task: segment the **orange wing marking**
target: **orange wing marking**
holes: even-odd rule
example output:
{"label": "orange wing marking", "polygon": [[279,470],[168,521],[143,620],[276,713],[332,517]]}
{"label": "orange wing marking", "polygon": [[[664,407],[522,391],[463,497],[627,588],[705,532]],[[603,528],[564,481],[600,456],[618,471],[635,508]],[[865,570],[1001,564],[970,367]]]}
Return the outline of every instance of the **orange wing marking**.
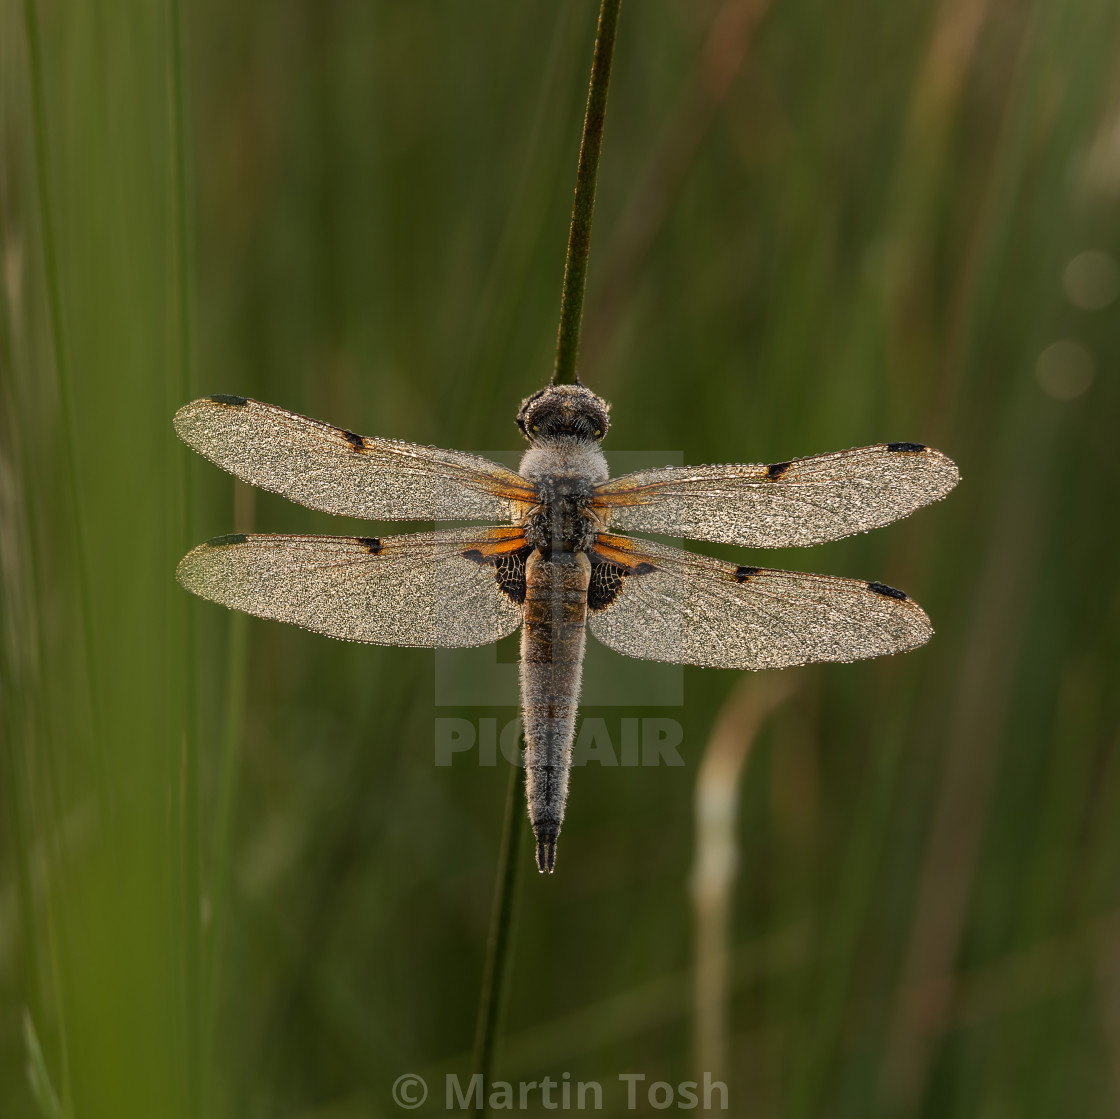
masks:
{"label": "orange wing marking", "polygon": [[478,538],[472,541],[463,549],[461,554],[478,562],[487,562],[503,556],[515,554],[528,546],[523,527],[510,525],[481,530]]}
{"label": "orange wing marking", "polygon": [[639,542],[623,536],[607,533],[600,533],[591,554],[593,561],[609,563],[621,568],[631,575],[647,574],[657,568],[652,556],[642,550]]}

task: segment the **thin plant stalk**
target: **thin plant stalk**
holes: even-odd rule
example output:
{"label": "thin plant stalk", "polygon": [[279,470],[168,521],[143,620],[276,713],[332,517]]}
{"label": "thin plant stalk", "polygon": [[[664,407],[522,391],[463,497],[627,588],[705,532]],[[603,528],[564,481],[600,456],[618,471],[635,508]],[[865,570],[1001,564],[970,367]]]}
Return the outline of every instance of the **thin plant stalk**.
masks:
{"label": "thin plant stalk", "polygon": [[577,170],[577,177],[565,264],[555,367],[552,383],[571,383],[578,379],[577,363],[597,179],[605,120],[607,97],[621,0],[602,0]]}
{"label": "thin plant stalk", "polygon": [[521,793],[523,781],[521,767],[511,764],[507,791],[497,885],[493,906],[477,1023],[472,1072],[482,1076],[482,1087],[475,1115],[485,1115],[487,1109],[485,1092],[493,1071],[497,1037],[509,977],[512,936],[525,807]]}
{"label": "thin plant stalk", "polygon": [[[208,1017],[202,1009],[203,942],[200,921],[201,884],[196,706],[196,674],[194,630],[186,602],[179,601],[177,608],[185,651],[186,671],[180,698],[183,721],[180,772],[180,891],[185,1044],[184,1049],[188,1107],[192,1114],[199,1112],[206,1093],[204,1078],[212,1042],[207,1035]],[[168,383],[168,404],[175,407],[193,396],[193,287],[186,109],[183,15],[180,0],[168,0],[165,46],[168,81],[168,137],[172,299],[170,338],[173,356]],[[189,470],[179,454],[179,468],[173,468],[170,498],[180,511],[172,535],[172,554],[180,554],[193,536],[191,529],[192,506]]]}
{"label": "thin plant stalk", "polygon": [[[230,617],[227,642],[225,710],[221,741],[216,815],[213,837],[213,856],[210,868],[211,921],[208,930],[208,945],[204,957],[207,972],[205,980],[207,1059],[212,1059],[216,1033],[227,913],[232,902],[232,879],[235,808],[242,751],[241,746],[244,719],[249,641],[248,616],[234,611]],[[254,490],[241,482],[234,482],[234,518],[235,532],[252,532],[254,517]]]}
{"label": "thin plant stalk", "polygon": [[53,174],[48,132],[45,69],[37,0],[24,0],[24,23],[28,54],[29,87],[35,173],[46,281],[47,315],[53,353],[56,388],[64,436],[61,449],[68,486],[73,526],[72,543],[76,563],[85,668],[92,724],[93,749],[99,808],[102,821],[107,817],[107,781],[102,747],[103,739],[90,603],[88,556],[84,511],[79,488],[77,464],[74,451],[76,445],[71,394],[71,368],[57,242],[57,226],[52,191]]}
{"label": "thin plant stalk", "polygon": [[[578,165],[576,187],[564,273],[554,383],[570,383],[576,380],[576,367],[597,179],[607,99],[621,0],[601,0]],[[483,1117],[487,1112],[486,1089],[491,1078],[505,994],[508,986],[524,808],[521,795],[521,768],[513,765],[508,786],[496,891],[493,908],[475,1037],[473,1069],[482,1079],[476,1114]]]}
{"label": "thin plant stalk", "polygon": [[[46,304],[57,395],[63,429],[62,452],[74,529],[72,537],[77,574],[86,678],[91,713],[95,780],[100,821],[107,819],[107,787],[101,743],[90,611],[83,508],[79,495],[71,413],[69,355],[63,309],[62,289],[51,184],[53,180],[49,147],[43,53],[38,8],[35,0],[25,0],[23,11],[27,51],[32,144],[46,287]],[[60,1104],[63,1116],[72,1117],[74,1113],[65,981],[61,960],[59,919],[51,889],[45,889],[50,967],[58,1014]],[[54,807],[61,804],[53,752],[47,752],[48,780]],[[55,828],[46,833],[52,869],[60,866]]]}

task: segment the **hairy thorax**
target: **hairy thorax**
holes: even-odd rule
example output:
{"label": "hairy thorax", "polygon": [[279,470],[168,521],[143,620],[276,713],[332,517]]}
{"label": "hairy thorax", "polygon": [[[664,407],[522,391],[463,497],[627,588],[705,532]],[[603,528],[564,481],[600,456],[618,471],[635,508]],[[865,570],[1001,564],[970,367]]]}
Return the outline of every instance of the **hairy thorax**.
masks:
{"label": "hairy thorax", "polygon": [[589,550],[602,526],[590,512],[593,489],[609,476],[606,461],[597,443],[580,440],[567,440],[553,444],[533,446],[524,454],[519,472],[537,486],[538,502],[529,512],[524,522],[527,543],[536,549],[555,552],[584,552]]}

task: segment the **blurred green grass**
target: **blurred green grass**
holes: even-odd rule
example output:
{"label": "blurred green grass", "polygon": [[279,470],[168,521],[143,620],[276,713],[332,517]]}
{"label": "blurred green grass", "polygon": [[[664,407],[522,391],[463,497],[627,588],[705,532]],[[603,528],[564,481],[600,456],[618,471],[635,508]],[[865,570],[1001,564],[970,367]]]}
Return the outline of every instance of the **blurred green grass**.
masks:
{"label": "blurred green grass", "polygon": [[[0,1099],[5,1118],[42,1114],[27,1074],[26,1012],[65,1116],[391,1115],[390,1084],[404,1071],[466,1074],[501,822],[503,769],[433,765],[433,718],[512,718],[510,709],[435,707],[431,653],[346,646],[186,600],[171,572],[191,542],[236,529],[348,531],[343,523],[233,485],[175,441],[169,417],[190,394],[238,391],[362,431],[469,449],[516,448],[513,412],[550,372],[563,256],[596,4],[585,2],[198,3],[186,7],[183,104],[176,103],[174,5],[0,2],[0,598],[4,824],[0,869]],[[1120,838],[1117,689],[1117,302],[1090,310],[1068,297],[1068,262],[1087,250],[1120,256],[1119,13],[1105,0],[946,0],[916,4],[645,0],[623,6],[589,279],[583,378],[616,406],[608,449],[678,448],[686,461],[772,461],[884,439],[933,442],[960,462],[965,481],[946,503],[875,534],[764,562],[900,584],[925,605],[939,632],[928,648],[892,661],[812,669],[757,742],[744,780],[734,932],[739,969],[731,1004],[731,1112],[746,1116],[1106,1116],[1120,1108]],[[523,881],[503,1075],[598,1079],[617,1102],[620,1071],[676,1082],[693,1077],[689,1004],[692,787],[700,754],[737,674],[688,670],[680,710],[585,709],[606,720],[672,713],[683,724],[685,768],[577,770],[555,878]],[[1087,349],[1097,373],[1085,392],[1064,365],[1043,388],[1038,355],[1063,338]],[[42,110],[37,132],[26,13],[40,21]]]}

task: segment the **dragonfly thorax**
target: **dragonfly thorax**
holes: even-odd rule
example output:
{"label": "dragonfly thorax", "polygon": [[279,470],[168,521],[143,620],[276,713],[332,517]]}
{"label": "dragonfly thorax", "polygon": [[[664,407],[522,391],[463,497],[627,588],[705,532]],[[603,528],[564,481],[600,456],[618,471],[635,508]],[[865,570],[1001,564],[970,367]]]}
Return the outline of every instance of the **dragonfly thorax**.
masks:
{"label": "dragonfly thorax", "polygon": [[552,552],[584,552],[590,550],[600,527],[590,513],[591,487],[584,479],[561,478],[543,480],[537,483],[541,500],[524,521],[526,542],[535,549]]}
{"label": "dragonfly thorax", "polygon": [[589,512],[595,486],[608,478],[607,463],[597,441],[567,438],[538,443],[527,450],[520,465],[520,474],[532,482],[537,492],[537,501],[524,522],[527,542],[535,548],[555,552],[577,552],[590,550],[600,525]]}

